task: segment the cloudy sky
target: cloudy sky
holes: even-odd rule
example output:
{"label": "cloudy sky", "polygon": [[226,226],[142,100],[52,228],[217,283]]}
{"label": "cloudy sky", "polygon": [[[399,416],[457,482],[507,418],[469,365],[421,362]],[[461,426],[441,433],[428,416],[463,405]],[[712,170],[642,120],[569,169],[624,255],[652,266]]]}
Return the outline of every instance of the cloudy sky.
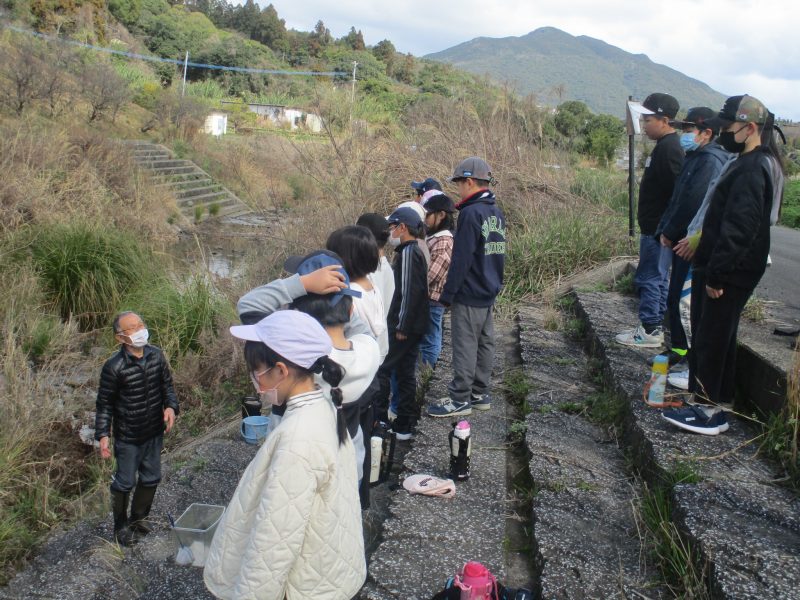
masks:
{"label": "cloudy sky", "polygon": [[[419,56],[444,49],[479,36],[494,37],[519,36],[543,26],[553,26],[575,35],[585,35],[600,39],[632,53],[645,53],[652,61],[669,66],[704,82],[726,95],[748,93],[759,98],[778,116],[800,121],[800,0],[675,0],[659,3],[610,0],[386,0],[271,0],[289,28],[309,31],[320,18],[337,38],[354,26],[362,31],[368,46],[388,37],[400,51]],[[270,0],[257,0],[264,7]]]}

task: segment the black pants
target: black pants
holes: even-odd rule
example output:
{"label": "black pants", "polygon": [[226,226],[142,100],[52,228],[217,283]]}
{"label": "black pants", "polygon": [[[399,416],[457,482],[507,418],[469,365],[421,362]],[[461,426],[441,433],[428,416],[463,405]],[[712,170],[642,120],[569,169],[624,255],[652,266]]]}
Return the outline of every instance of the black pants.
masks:
{"label": "black pants", "polygon": [[725,284],[721,298],[713,299],[706,294],[705,270],[695,269],[693,273],[691,314],[693,347],[689,357],[690,373],[689,390],[715,404],[720,402],[733,403],[735,396],[735,366],[738,325],[743,308],[753,292],[753,288],[742,288]]}
{"label": "black pants", "polygon": [[670,345],[672,349],[683,350],[688,350],[689,346],[688,339],[682,323],[680,312],[680,304],[681,294],[687,276],[692,264],[673,253],[670,279],[667,300],[667,313],[669,318],[670,334]]}
{"label": "black pants", "polygon": [[397,417],[393,426],[394,431],[400,433],[408,433],[418,418],[418,413],[416,403],[416,380],[415,371],[421,334],[413,334],[401,341],[396,339],[394,331],[390,331],[388,352],[378,372],[379,389],[374,402],[376,419],[387,420],[389,398],[391,389],[390,380],[392,372],[396,373],[398,388],[398,396]]}
{"label": "black pants", "polygon": [[362,468],[362,478],[359,485],[359,493],[362,510],[370,507],[369,483],[371,464],[371,439],[374,421],[373,401],[378,389],[377,375],[358,401],[346,404],[342,408],[346,420],[348,432],[351,439],[355,438],[360,427],[363,438],[364,450],[364,458]]}
{"label": "black pants", "polygon": [[132,444],[116,440],[114,442],[114,451],[116,462],[116,471],[112,477],[111,490],[126,493],[130,492],[137,484],[137,471],[138,473],[138,484],[147,487],[154,487],[161,481],[161,451],[163,447],[163,435],[159,434],[141,444]]}

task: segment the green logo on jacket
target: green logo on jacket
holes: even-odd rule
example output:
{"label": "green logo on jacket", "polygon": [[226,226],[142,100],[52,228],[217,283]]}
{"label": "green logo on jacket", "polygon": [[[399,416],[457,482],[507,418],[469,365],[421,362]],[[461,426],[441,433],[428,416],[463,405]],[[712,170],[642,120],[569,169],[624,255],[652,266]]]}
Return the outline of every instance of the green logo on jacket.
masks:
{"label": "green logo on jacket", "polygon": [[[486,240],[484,247],[484,255],[501,254],[506,254],[506,241],[505,243],[506,231],[502,219],[493,215],[484,220],[481,230],[483,238]],[[489,235],[495,233],[502,237],[503,241],[488,241]]]}

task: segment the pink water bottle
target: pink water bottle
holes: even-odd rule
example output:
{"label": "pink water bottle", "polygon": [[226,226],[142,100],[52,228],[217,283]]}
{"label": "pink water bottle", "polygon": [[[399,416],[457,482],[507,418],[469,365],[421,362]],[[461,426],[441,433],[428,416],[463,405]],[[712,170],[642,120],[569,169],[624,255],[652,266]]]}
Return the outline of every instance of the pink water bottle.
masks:
{"label": "pink water bottle", "polygon": [[449,434],[449,444],[451,452],[450,461],[451,476],[457,481],[464,481],[468,479],[470,475],[471,433],[470,424],[465,419],[453,424],[453,429]]}

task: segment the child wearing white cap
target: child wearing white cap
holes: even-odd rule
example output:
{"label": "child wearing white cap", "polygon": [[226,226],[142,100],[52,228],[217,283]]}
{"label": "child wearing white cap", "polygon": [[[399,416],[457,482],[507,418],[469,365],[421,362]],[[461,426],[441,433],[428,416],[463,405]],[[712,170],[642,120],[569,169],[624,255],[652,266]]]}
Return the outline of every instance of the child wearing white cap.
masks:
{"label": "child wearing white cap", "polygon": [[[338,387],[343,375],[341,367],[328,357],[332,349],[330,337],[314,317],[292,310],[273,313],[256,324],[231,327],[231,334],[245,341],[245,358],[258,393],[272,392],[272,402],[286,406],[286,412],[245,471],[214,535],[204,571],[204,583],[215,596],[226,599],[292,600],[300,598],[349,599],[358,592],[366,576],[361,514],[359,509],[355,453],[341,412],[342,394]],[[315,383],[313,375],[318,374],[331,386],[330,401]]]}

